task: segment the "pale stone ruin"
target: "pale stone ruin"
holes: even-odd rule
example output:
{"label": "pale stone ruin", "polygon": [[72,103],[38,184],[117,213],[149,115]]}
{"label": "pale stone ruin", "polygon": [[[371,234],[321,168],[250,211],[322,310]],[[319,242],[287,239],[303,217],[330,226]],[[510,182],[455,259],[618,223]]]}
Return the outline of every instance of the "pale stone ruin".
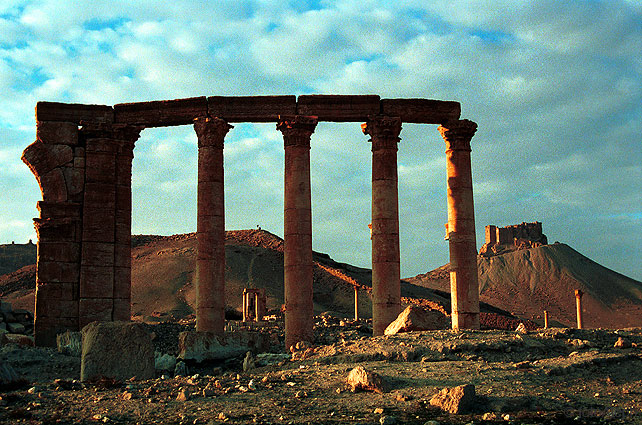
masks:
{"label": "pale stone ruin", "polygon": [[446,142],[449,234],[453,328],[480,328],[470,142],[478,126],[470,120],[460,120],[460,103],[423,99],[382,99],[375,95],[310,95],[304,96],[199,97],[186,99],[120,104],[112,106],[39,102],[36,107],[37,140],[25,149],[22,158],[34,174],[43,194],[37,205],[40,216],[34,220],[38,238],[38,254],[34,332],[37,345],[55,346],[57,333],[79,330],[92,321],[130,321],[131,277],[131,169],[135,144],[144,128],[193,124],[198,140],[197,301],[197,330],[219,335],[224,332],[225,241],[223,159],[224,138],[235,122],[273,122],[283,135],[285,153],[284,234],[286,347],[313,339],[312,281],[313,277],[310,178],[310,139],[319,121],[364,122],[362,129],[372,142],[372,249],[373,333],[380,336],[400,312],[400,269],[397,173],[397,147],[403,123],[440,124],[439,130]]}
{"label": "pale stone ruin", "polygon": [[547,236],[543,234],[541,222],[534,222],[530,223],[522,222],[521,224],[511,225],[504,227],[498,227],[494,225],[487,225],[485,228],[485,243],[481,248],[479,254],[488,257],[505,253],[517,250],[532,248],[548,244]]}

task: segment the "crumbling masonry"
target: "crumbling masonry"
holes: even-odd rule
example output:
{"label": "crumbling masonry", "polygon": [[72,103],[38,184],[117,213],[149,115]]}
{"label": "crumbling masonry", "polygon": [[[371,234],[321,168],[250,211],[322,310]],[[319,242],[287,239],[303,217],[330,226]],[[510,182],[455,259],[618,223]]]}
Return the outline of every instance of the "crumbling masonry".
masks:
{"label": "crumbling masonry", "polygon": [[442,124],[439,129],[446,143],[448,198],[448,219],[450,254],[453,328],[479,328],[479,312],[470,147],[477,124],[460,118],[460,103],[422,99],[382,99],[374,95],[352,96],[311,95],[301,96],[206,97],[105,106],[40,102],[36,106],[37,140],[25,149],[22,159],[36,176],[42,192],[42,201],[38,202],[39,218],[34,219],[38,237],[38,254],[34,332],[37,345],[55,345],[56,334],[68,330],[78,330],[92,321],[129,320],[131,295],[131,170],[134,146],[142,130],[150,127],[193,125],[198,138],[197,297],[197,330],[222,334],[224,329],[225,242],[223,160],[224,138],[235,122],[273,122],[283,135],[285,152],[284,190],[284,211],[286,326],[286,346],[313,339],[311,198],[310,189],[310,139],[319,121],[364,122],[362,129],[372,143],[372,243],[373,333],[379,336],[400,311],[400,269],[397,176],[397,149],[402,123]]}

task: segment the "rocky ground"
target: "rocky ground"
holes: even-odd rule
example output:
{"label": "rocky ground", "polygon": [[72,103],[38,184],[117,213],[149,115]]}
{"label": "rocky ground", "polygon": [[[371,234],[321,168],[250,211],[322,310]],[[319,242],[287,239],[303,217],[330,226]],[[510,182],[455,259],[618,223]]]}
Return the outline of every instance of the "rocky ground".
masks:
{"label": "rocky ground", "polygon": [[[316,345],[287,354],[282,346],[271,346],[272,355],[257,355],[243,367],[243,358],[232,359],[220,364],[192,365],[186,376],[159,376],[154,380],[118,382],[108,380],[86,383],[79,383],[80,358],[48,349],[8,344],[0,347],[0,367],[10,365],[21,378],[0,388],[0,424],[219,424],[449,424],[642,424],[642,329],[605,330],[548,329],[520,333],[513,331],[421,331],[372,338],[368,322],[317,317]],[[440,390],[465,384],[474,384],[475,393],[470,411],[452,415],[429,402]],[[172,354],[179,331],[190,327],[190,323],[151,325],[157,350]],[[382,378],[381,387],[352,392],[346,382],[349,372],[358,366]],[[272,326],[266,331],[275,333],[276,327]]]}

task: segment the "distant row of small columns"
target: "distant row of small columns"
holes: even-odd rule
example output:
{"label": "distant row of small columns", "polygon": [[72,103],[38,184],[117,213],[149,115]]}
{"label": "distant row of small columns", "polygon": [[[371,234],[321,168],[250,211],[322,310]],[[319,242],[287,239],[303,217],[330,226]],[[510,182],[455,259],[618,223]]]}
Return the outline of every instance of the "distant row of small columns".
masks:
{"label": "distant row of small columns", "polygon": [[[310,140],[318,122],[317,117],[305,116],[281,117],[275,128],[283,133],[285,154],[284,187],[284,266],[286,347],[290,347],[300,341],[313,341],[313,289],[312,228],[310,174]],[[224,138],[232,126],[220,118],[201,117],[193,121],[198,140],[197,262],[196,275],[197,305],[197,330],[223,334],[225,322],[225,244],[223,154]],[[385,329],[399,314],[401,307],[397,152],[402,123],[398,117],[374,116],[361,126],[363,133],[370,136],[372,147],[372,257],[373,335],[382,335]],[[457,120],[438,127],[446,143],[447,168],[448,220],[451,272],[452,328],[479,329],[479,305],[470,146],[477,125],[470,120]]]}

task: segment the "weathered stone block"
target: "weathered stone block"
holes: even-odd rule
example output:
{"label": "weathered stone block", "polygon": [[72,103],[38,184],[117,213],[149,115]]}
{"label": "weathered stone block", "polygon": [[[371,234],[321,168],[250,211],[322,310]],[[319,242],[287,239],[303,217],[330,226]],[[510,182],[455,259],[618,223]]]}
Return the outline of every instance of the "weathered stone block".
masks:
{"label": "weathered stone block", "polygon": [[59,242],[39,241],[38,246],[38,257],[40,262],[59,262],[76,263],[80,262],[79,244],[72,242]]}
{"label": "weathered stone block", "polygon": [[[79,297],[79,282],[49,282],[43,281],[38,277],[36,280],[36,293],[37,299],[48,300],[46,299],[69,301],[78,301]],[[75,310],[77,316],[77,308]]]}
{"label": "weathered stone block", "polygon": [[85,158],[86,166],[85,174],[87,183],[93,182],[98,183],[110,183],[114,184],[116,179],[116,171],[115,156],[109,153],[97,152],[91,152],[87,151]]}
{"label": "weathered stone block", "polygon": [[154,351],[151,336],[140,323],[122,322],[116,322],[98,323],[94,322],[89,324],[82,329],[81,381],[86,381],[103,377],[124,380],[135,378],[141,380],[154,378],[155,374],[154,363]]}
{"label": "weathered stone block", "polygon": [[208,97],[208,110],[209,116],[220,118],[228,122],[277,122],[280,115],[295,115],[296,111],[296,96],[291,96],[248,96],[230,97],[218,96]]}
{"label": "weathered stone block", "polygon": [[86,298],[113,298],[114,270],[113,266],[108,266],[106,267],[82,265],[80,272],[80,295],[81,299]]}
{"label": "weathered stone block", "polygon": [[113,309],[113,298],[105,298],[103,299],[80,299],[79,304],[78,322],[81,328],[90,323],[95,321],[102,322],[108,322],[112,321]]}
{"label": "weathered stone block", "polygon": [[82,259],[81,261],[82,265],[95,266],[114,266],[114,243],[108,242],[95,242],[85,241],[82,245]]}
{"label": "weathered stone block", "polygon": [[47,261],[39,261],[38,263],[37,274],[40,281],[48,283],[53,282],[65,282],[70,283],[77,282],[79,277],[78,270],[79,268],[78,263],[65,263],[58,261],[51,262]]}
{"label": "weathered stone block", "polygon": [[182,99],[159,101],[132,103],[127,103],[114,105],[115,123],[143,125],[147,127],[151,127],[192,124],[196,117],[207,115],[207,101],[206,97],[195,97]]}
{"label": "weathered stone block", "polygon": [[62,218],[58,219],[54,218],[49,218],[41,219],[35,218],[34,222],[39,241],[77,241],[79,232],[77,219]]}
{"label": "weathered stone block", "polygon": [[385,335],[393,335],[398,333],[415,331],[436,330],[449,328],[448,320],[444,313],[436,310],[427,310],[417,306],[410,305],[398,316],[396,320],[389,325],[384,332]]}
{"label": "weathered stone block", "polygon": [[70,300],[47,299],[43,300],[39,298],[36,304],[36,317],[43,316],[59,318],[69,317],[73,318],[78,316],[78,301]]}
{"label": "weathered stone block", "polygon": [[237,344],[226,344],[223,337],[218,337],[212,333],[206,332],[185,331],[179,334],[179,353],[178,358],[185,360],[192,360],[198,362],[202,362],[208,360],[220,360],[242,356],[248,350],[248,346]]}
{"label": "weathered stone block", "polygon": [[43,199],[46,202],[53,202],[57,203],[66,202],[68,199],[67,187],[64,175],[62,169],[56,168],[43,175],[38,176],[38,178],[41,188]]}
{"label": "weathered stone block", "polygon": [[116,204],[116,187],[110,183],[100,183],[93,182],[89,183],[86,183],[85,187],[84,204],[86,208],[114,209]]}
{"label": "weathered stone block", "polygon": [[74,146],[78,144],[78,126],[76,123],[66,122],[61,122],[39,121],[37,124],[37,139],[46,144],[60,144]]}
{"label": "weathered stone block", "polygon": [[84,172],[84,168],[69,167],[63,169],[64,179],[65,179],[67,195],[69,198],[73,197],[82,193],[84,189],[84,182],[85,178]]}
{"label": "weathered stone block", "polygon": [[449,388],[444,388],[437,394],[430,399],[430,404],[452,414],[458,414],[467,413],[473,411],[476,403],[475,386],[470,384]]}
{"label": "weathered stone block", "polygon": [[37,314],[37,319],[34,323],[34,332],[35,344],[38,346],[43,346],[56,347],[56,336],[68,330],[78,330],[78,317],[56,317],[38,316]]}
{"label": "weathered stone block", "polygon": [[69,202],[59,203],[55,203],[42,201],[38,201],[36,207],[40,213],[40,217],[44,219],[49,218],[80,218],[82,209],[81,204]]}
{"label": "weathered stone block", "polygon": [[349,372],[346,382],[347,386],[354,392],[358,390],[372,391],[374,392],[381,393],[385,391],[387,386],[382,377],[375,372],[370,371],[361,366],[357,366]]}
{"label": "weathered stone block", "polygon": [[72,104],[68,103],[47,102],[42,101],[37,103],[36,108],[36,121],[47,121],[66,122],[78,124],[82,121],[105,123],[109,123],[113,122],[114,113],[111,106],[101,105]]}
{"label": "weathered stone block", "polygon": [[459,102],[424,99],[381,99],[381,114],[393,117],[400,117],[402,122],[415,123],[441,124],[453,120],[459,120],[461,108]]}
{"label": "weathered stone block", "polygon": [[370,115],[376,115],[380,113],[380,97],[377,95],[304,95],[298,97],[297,104],[297,115],[316,116],[321,121],[349,122],[352,121],[366,121]]}
{"label": "weathered stone block", "polygon": [[113,210],[105,210],[97,208],[84,208],[83,233],[83,241],[106,242],[114,242],[115,224],[114,220],[115,220]]}
{"label": "weathered stone block", "polygon": [[23,152],[22,157],[22,161],[27,164],[36,177],[43,175],[58,167],[73,163],[73,151],[70,146],[59,144],[52,145],[44,144],[38,140],[27,147]]}
{"label": "weathered stone block", "polygon": [[127,267],[116,267],[114,270],[114,298],[125,299],[131,299],[131,269]]}
{"label": "weathered stone block", "polygon": [[124,299],[118,298],[114,298],[113,303],[113,320],[118,321],[131,321],[131,302],[129,298]]}

